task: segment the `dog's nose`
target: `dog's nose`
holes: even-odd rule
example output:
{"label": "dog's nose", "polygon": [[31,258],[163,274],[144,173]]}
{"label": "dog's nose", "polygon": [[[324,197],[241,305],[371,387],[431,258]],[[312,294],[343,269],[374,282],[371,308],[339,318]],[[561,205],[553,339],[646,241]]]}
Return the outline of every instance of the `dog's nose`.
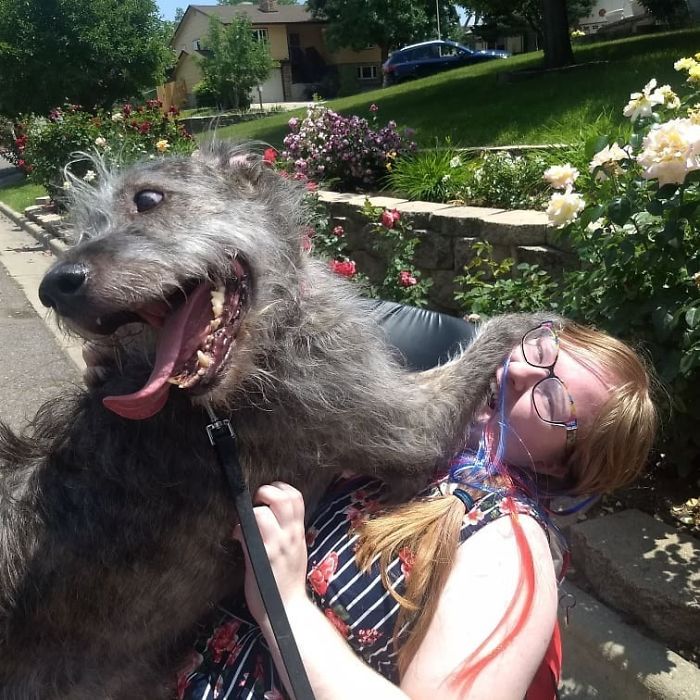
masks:
{"label": "dog's nose", "polygon": [[39,288],[39,296],[41,303],[50,308],[57,309],[65,302],[70,302],[81,289],[88,276],[88,269],[83,263],[62,262],[50,270],[44,277]]}

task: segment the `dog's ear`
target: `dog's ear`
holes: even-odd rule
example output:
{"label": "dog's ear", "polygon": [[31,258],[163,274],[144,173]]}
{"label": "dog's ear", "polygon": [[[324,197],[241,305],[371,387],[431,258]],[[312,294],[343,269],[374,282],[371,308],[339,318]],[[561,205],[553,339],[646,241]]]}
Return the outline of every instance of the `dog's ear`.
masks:
{"label": "dog's ear", "polygon": [[192,154],[193,158],[215,168],[240,190],[247,191],[252,194],[267,168],[261,156],[240,145],[234,145],[219,141],[211,141],[204,144]]}

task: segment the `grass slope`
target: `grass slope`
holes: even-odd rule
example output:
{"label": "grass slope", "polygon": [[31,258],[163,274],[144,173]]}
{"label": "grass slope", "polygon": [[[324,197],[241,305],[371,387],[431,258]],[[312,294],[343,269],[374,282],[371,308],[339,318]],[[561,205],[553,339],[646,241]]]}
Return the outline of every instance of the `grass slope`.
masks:
{"label": "grass slope", "polygon": [[42,186],[30,183],[25,181],[0,188],[0,200],[14,210],[21,213],[25,208],[34,204],[36,197],[45,196],[46,192]]}
{"label": "grass slope", "polygon": [[[700,26],[692,29],[576,46],[575,51],[578,68],[545,73],[515,82],[505,82],[501,73],[539,68],[543,55],[538,52],[459,69],[428,78],[327,102],[332,109],[348,114],[368,115],[368,107],[373,102],[379,105],[381,122],[393,119],[401,126],[416,129],[415,138],[421,146],[441,145],[447,136],[456,145],[466,146],[547,143],[572,143],[595,122],[606,131],[624,125],[622,110],[631,92],[639,90],[654,76],[662,84],[679,85],[680,75],[673,70],[674,60],[700,51]],[[291,115],[304,115],[303,110],[223,128],[218,131],[219,136],[241,140],[260,140],[279,147],[287,131],[286,124]]]}

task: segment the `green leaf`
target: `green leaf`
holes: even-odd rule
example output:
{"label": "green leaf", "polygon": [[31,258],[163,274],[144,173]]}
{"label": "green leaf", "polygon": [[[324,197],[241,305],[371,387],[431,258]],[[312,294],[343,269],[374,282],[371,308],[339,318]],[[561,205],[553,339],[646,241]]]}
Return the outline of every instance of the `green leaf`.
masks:
{"label": "green leaf", "polygon": [[599,136],[593,137],[587,140],[585,144],[585,154],[587,159],[592,159],[594,155],[607,146],[609,142],[609,135],[601,135]]}
{"label": "green leaf", "polygon": [[657,199],[653,199],[648,202],[646,207],[646,211],[655,216],[661,216],[663,213],[664,207],[661,201]]}
{"label": "green leaf", "polygon": [[651,317],[653,326],[658,340],[662,342],[668,339],[672,332],[676,324],[673,316],[665,307],[657,307],[652,313]]}
{"label": "green leaf", "polygon": [[656,199],[669,199],[675,195],[679,187],[680,186],[676,184],[670,183],[660,187],[655,194]]}
{"label": "green leaf", "polygon": [[622,225],[629,220],[631,213],[631,204],[628,198],[624,196],[612,200],[607,206],[607,217],[615,224]]}
{"label": "green leaf", "polygon": [[693,307],[686,312],[685,316],[685,320],[688,327],[692,329],[696,327],[700,321],[700,307]]}
{"label": "green leaf", "polygon": [[586,207],[580,216],[580,221],[583,226],[585,226],[601,217],[605,211],[605,207],[601,205],[592,206]]}

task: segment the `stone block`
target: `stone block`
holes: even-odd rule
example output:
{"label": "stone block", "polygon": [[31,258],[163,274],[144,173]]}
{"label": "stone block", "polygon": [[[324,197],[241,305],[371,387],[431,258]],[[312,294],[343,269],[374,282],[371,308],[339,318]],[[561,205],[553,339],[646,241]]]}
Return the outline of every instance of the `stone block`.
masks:
{"label": "stone block", "polygon": [[453,208],[449,205],[436,203],[417,201],[409,201],[396,205],[396,208],[402,215],[406,215],[411,222],[414,228],[421,229],[434,228],[429,225],[431,219],[436,213]]}
{"label": "stone block", "polygon": [[346,202],[356,197],[356,195],[351,193],[339,193],[331,191],[323,190],[318,190],[317,193],[320,201],[328,204],[336,202]]}
{"label": "stone block", "polygon": [[564,269],[574,269],[577,263],[577,259],[574,256],[568,255],[561,251],[547,246],[517,246],[515,249],[515,257],[516,263],[527,263],[531,265],[537,265],[555,278],[561,277]]}
{"label": "stone block", "polygon": [[368,277],[370,281],[376,284],[380,283],[384,278],[386,271],[386,264],[381,259],[369,252],[364,250],[358,250],[352,253],[352,258],[356,264],[358,272],[362,272]]}
{"label": "stone block", "polygon": [[524,210],[499,211],[484,218],[481,235],[484,239],[496,244],[505,245],[543,245],[546,239],[547,217],[543,212]]}
{"label": "stone block", "polygon": [[481,235],[481,227],[483,220],[487,217],[503,210],[480,207],[459,206],[442,209],[433,213],[431,217],[431,227],[444,235],[458,237]]}
{"label": "stone block", "polygon": [[407,202],[409,200],[397,198],[384,196],[373,196],[369,198],[372,205],[376,207],[382,207],[386,209],[393,209]]}
{"label": "stone block", "polygon": [[51,197],[49,196],[43,196],[35,198],[35,205],[40,206],[47,206],[51,204]]}
{"label": "stone block", "polygon": [[599,598],[653,631],[659,637],[669,642],[697,643],[700,626],[700,542],[637,510],[632,509],[578,523],[570,528],[570,539],[574,564],[585,576]]}
{"label": "stone block", "polygon": [[417,247],[415,253],[415,263],[417,267],[431,271],[434,270],[454,270],[453,239],[448,237],[437,234],[431,231],[419,230],[414,230],[421,241]]}
{"label": "stone block", "polygon": [[454,314],[459,312],[459,307],[457,303],[454,299],[454,280],[455,274],[453,271],[441,270],[436,270],[430,274],[433,283],[428,293],[430,308]]}

